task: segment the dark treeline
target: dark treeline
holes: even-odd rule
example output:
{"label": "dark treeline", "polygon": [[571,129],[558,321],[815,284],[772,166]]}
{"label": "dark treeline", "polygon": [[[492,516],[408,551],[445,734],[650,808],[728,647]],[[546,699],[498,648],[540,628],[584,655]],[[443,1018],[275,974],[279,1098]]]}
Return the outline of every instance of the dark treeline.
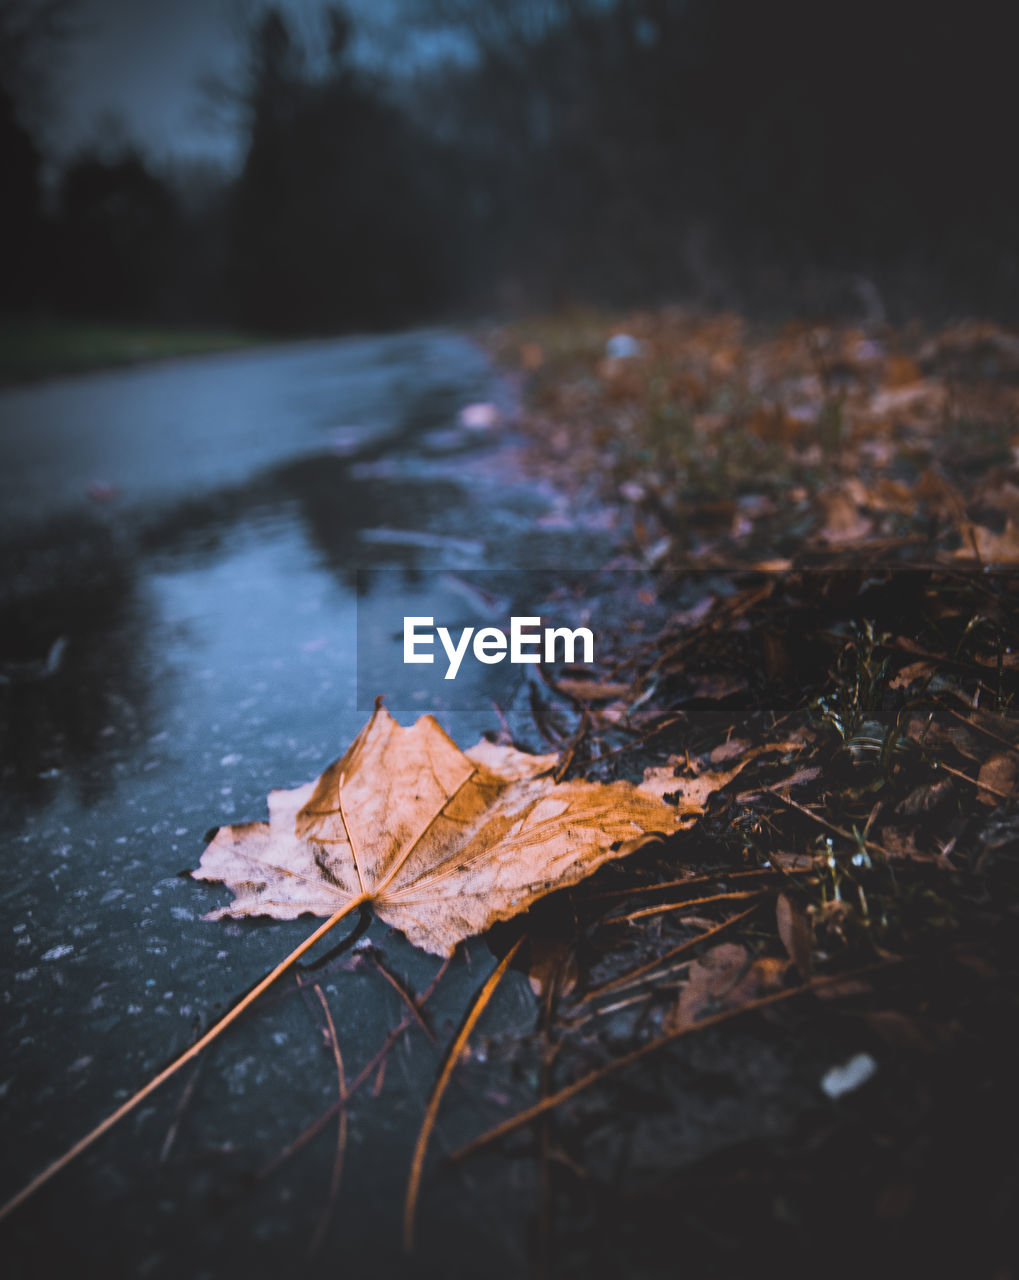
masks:
{"label": "dark treeline", "polygon": [[313,68],[279,12],[265,11],[248,37],[248,76],[239,94],[247,135],[246,159],[235,179],[185,189],[155,174],[139,154],[81,156],[64,171],[51,208],[42,199],[37,151],[6,92],[0,98],[4,175],[2,248],[8,304],[94,318],[229,323],[264,331],[308,332],[396,324],[445,313],[591,301],[631,302],[675,298],[782,309],[978,310],[1014,316],[1019,309],[1019,172],[1011,148],[1016,122],[1013,44],[1001,28],[1006,6],[987,0],[947,7],[906,0],[863,0],[837,11],[814,0],[487,0],[408,0],[407,21],[420,42],[436,31],[458,30],[472,55],[414,74],[369,74],[352,56],[352,23],[339,9],[328,14],[327,54]]}

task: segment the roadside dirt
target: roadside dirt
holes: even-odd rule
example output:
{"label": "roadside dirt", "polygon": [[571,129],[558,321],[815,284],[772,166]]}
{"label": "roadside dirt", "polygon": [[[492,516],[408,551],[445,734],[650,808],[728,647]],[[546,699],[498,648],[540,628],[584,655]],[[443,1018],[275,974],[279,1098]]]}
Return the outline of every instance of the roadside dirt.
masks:
{"label": "roadside dirt", "polygon": [[540,736],[560,750],[560,775],[604,779],[658,769],[665,795],[701,780],[712,798],[697,828],[632,856],[530,914],[524,962],[544,1008],[536,1034],[485,1052],[537,1080],[537,1106],[468,1148],[478,1167],[500,1150],[540,1167],[538,1250],[547,1274],[708,1275],[831,1273],[1012,1275],[1010,1237],[1019,1183],[1014,1141],[1019,902],[1019,579],[1019,337],[972,321],[935,334],[808,326],[755,335],[738,319],[668,312],[616,319],[573,317],[488,334],[488,348],[520,376],[524,467],[569,494],[564,511],[600,503],[620,530],[620,614],[637,619],[642,601],[655,626],[634,625],[595,667],[550,670],[530,709]]}

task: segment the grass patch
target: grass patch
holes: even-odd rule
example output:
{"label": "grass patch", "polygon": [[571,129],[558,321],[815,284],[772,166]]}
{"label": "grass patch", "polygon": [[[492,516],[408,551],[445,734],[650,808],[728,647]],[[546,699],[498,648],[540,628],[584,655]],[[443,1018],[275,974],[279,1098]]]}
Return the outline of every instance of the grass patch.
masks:
{"label": "grass patch", "polygon": [[175,357],[230,351],[257,345],[259,338],[230,331],[107,325],[46,320],[8,320],[0,324],[0,383],[9,384]]}

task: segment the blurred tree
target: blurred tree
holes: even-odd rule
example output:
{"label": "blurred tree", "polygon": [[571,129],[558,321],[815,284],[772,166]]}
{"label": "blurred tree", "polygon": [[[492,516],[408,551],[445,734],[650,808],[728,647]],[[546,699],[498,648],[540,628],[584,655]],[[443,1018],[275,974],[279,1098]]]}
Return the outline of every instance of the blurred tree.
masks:
{"label": "blurred tree", "polygon": [[250,145],[234,194],[232,278],[242,321],[264,329],[326,329],[354,324],[380,325],[404,320],[437,301],[443,285],[437,266],[434,210],[427,181],[427,159],[409,121],[383,97],[380,85],[354,66],[350,58],[351,25],[342,10],[328,14],[328,65],[323,74],[312,76],[281,15],[275,11],[266,12],[253,35],[251,69],[247,94]]}
{"label": "blurred tree", "polygon": [[51,88],[51,72],[61,50],[73,36],[77,16],[78,0],[0,0],[0,81],[23,113],[30,131],[38,129],[46,113],[47,101]]}
{"label": "blurred tree", "polygon": [[45,117],[48,82],[47,69],[61,43],[67,38],[73,7],[69,0],[0,0],[0,173],[5,194],[0,206],[0,308],[21,310],[45,298],[48,237],[41,180],[42,158],[34,136]]}
{"label": "blurred tree", "polygon": [[127,151],[118,160],[86,156],[73,163],[63,175],[58,195],[59,271],[59,302],[72,314],[123,320],[165,316],[165,294],[179,261],[177,250],[179,218],[174,199],[166,184],[153,174],[135,152]]}
{"label": "blurred tree", "polygon": [[939,286],[1014,312],[1019,278],[1019,171],[1010,161],[1014,76],[1007,18],[995,0],[919,8],[910,0],[862,0],[834,20],[812,0],[526,0],[407,0],[414,20],[425,33],[453,24],[473,51],[473,65],[431,85],[434,118],[466,158],[479,216],[472,228],[490,244],[473,252],[519,282],[525,295],[648,297],[712,285],[714,294],[747,297],[757,278],[770,278],[789,291],[798,279],[871,274],[890,287],[915,268]]}
{"label": "blurred tree", "polygon": [[39,272],[46,230],[39,173],[40,155],[33,141],[19,120],[13,99],[0,85],[0,168],[5,194],[0,206],[0,277],[3,281],[1,306],[4,310],[25,307],[37,296]]}

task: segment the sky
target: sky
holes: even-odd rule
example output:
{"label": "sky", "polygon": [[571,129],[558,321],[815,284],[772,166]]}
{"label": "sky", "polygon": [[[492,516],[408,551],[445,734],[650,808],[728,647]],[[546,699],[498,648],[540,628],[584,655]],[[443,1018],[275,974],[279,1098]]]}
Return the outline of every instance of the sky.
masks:
{"label": "sky", "polygon": [[80,0],[73,13],[73,35],[54,60],[48,90],[48,144],[60,157],[118,132],[156,155],[212,156],[229,159],[236,143],[227,129],[213,130],[197,83],[204,74],[235,75],[238,65],[234,5],[228,0],[175,0],[172,5],[152,0]]}
{"label": "sky", "polygon": [[[229,168],[239,166],[244,142],[228,112],[215,110],[200,85],[204,78],[236,81],[243,63],[243,32],[263,4],[258,0],[72,0],[71,35],[50,60],[43,144],[51,163],[58,165],[76,151],[101,143],[110,148],[124,142],[136,143],[159,164],[171,159],[210,160]],[[329,0],[276,0],[296,31],[313,47]],[[373,23],[399,22],[401,0],[348,0],[346,8],[354,15],[370,13]],[[425,58],[438,51],[433,42],[420,44]],[[362,46],[362,56],[371,57],[370,50]]]}

